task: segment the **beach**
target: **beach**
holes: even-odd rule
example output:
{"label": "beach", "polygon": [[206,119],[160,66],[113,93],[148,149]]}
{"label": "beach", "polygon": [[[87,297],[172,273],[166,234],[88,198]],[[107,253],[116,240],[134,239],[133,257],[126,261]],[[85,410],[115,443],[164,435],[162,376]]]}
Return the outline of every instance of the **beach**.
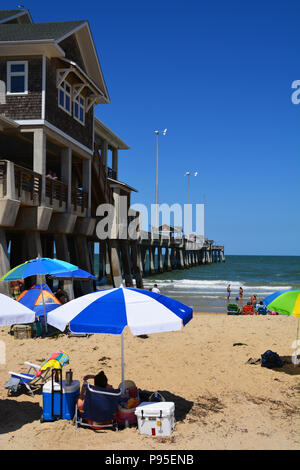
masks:
{"label": "beach", "polygon": [[[121,380],[121,347],[120,336],[101,334],[78,338],[60,335],[56,338],[17,340],[9,334],[9,327],[0,327],[0,340],[6,344],[6,364],[0,364],[0,449],[49,449],[164,450],[279,449],[294,450],[300,448],[300,365],[295,367],[291,362],[292,344],[296,339],[297,319],[292,316],[229,316],[218,313],[194,313],[194,317],[181,331],[156,334],[141,338],[133,336],[126,327],[124,335],[125,353],[125,378],[133,380],[138,388],[149,391],[160,391],[168,401],[175,401],[176,428],[170,437],[153,437],[141,435],[135,427],[129,428],[115,432],[111,430],[94,431],[80,427],[76,433],[72,422],[64,420],[40,423],[42,411],[42,391],[32,396],[25,394],[9,398],[4,387],[9,377],[8,371],[25,371],[24,360],[40,364],[54,351],[62,349],[70,355],[70,365],[64,368],[64,374],[70,367],[73,371],[73,379],[81,379],[87,373],[94,374],[103,369],[111,384],[116,388]],[[268,349],[278,353],[284,361],[283,367],[278,369],[268,369],[258,364],[248,364],[249,358],[258,359]]]}

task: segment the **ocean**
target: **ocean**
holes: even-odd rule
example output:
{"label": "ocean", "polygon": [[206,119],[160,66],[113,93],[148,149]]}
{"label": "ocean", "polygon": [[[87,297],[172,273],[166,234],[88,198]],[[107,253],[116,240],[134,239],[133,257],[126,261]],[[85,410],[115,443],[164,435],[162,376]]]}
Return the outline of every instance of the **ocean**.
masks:
{"label": "ocean", "polygon": [[[225,263],[214,263],[210,265],[202,265],[187,269],[170,271],[144,278],[144,289],[151,289],[156,282],[162,294],[172,297],[194,308],[195,311],[204,312],[225,312],[227,303],[227,285],[231,283],[231,300],[238,296],[240,286],[244,291],[244,304],[249,300],[252,294],[256,294],[258,301],[277,290],[295,288],[300,289],[300,257],[286,256],[249,256],[227,255]],[[95,259],[96,268],[99,261]]]}

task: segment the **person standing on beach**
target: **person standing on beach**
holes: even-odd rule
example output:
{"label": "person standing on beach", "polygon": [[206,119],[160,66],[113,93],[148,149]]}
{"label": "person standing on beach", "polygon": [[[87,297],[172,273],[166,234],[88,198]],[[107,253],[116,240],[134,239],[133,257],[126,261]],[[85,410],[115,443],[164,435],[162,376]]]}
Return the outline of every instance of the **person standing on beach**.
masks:
{"label": "person standing on beach", "polygon": [[231,287],[230,283],[227,287],[227,301],[229,301],[231,292]]}
{"label": "person standing on beach", "polygon": [[241,301],[243,298],[243,291],[242,287],[240,287],[239,292],[239,297]]}
{"label": "person standing on beach", "polygon": [[256,310],[256,306],[257,300],[256,295],[252,295],[251,298],[251,303],[253,307],[254,313]]}

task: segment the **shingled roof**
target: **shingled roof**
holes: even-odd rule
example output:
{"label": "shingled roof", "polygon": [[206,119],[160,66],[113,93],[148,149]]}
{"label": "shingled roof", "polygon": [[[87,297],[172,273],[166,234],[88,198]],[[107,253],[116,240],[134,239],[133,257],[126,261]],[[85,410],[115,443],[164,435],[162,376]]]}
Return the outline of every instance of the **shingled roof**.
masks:
{"label": "shingled roof", "polygon": [[54,40],[56,41],[63,37],[78,27],[85,24],[85,21],[70,21],[68,22],[38,23],[30,24],[0,24],[0,42],[5,42],[41,40]]}
{"label": "shingled roof", "polygon": [[30,14],[28,10],[26,9],[16,9],[12,10],[0,10],[0,24],[9,22],[16,23],[32,23],[32,19]]}
{"label": "shingled roof", "polygon": [[9,18],[15,15],[20,13],[20,10],[0,10],[0,20]]}

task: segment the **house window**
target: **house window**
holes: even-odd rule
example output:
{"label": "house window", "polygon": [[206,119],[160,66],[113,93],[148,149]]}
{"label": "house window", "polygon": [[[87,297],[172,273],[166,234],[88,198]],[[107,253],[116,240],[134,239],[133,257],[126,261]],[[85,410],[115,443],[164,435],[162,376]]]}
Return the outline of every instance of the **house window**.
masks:
{"label": "house window", "polygon": [[7,61],[7,94],[28,94],[28,61]]}
{"label": "house window", "polygon": [[80,95],[74,99],[73,110],[73,117],[77,120],[83,124],[85,123],[85,99]]}
{"label": "house window", "polygon": [[58,106],[71,115],[71,87],[68,82],[64,81],[59,85],[58,90]]}

